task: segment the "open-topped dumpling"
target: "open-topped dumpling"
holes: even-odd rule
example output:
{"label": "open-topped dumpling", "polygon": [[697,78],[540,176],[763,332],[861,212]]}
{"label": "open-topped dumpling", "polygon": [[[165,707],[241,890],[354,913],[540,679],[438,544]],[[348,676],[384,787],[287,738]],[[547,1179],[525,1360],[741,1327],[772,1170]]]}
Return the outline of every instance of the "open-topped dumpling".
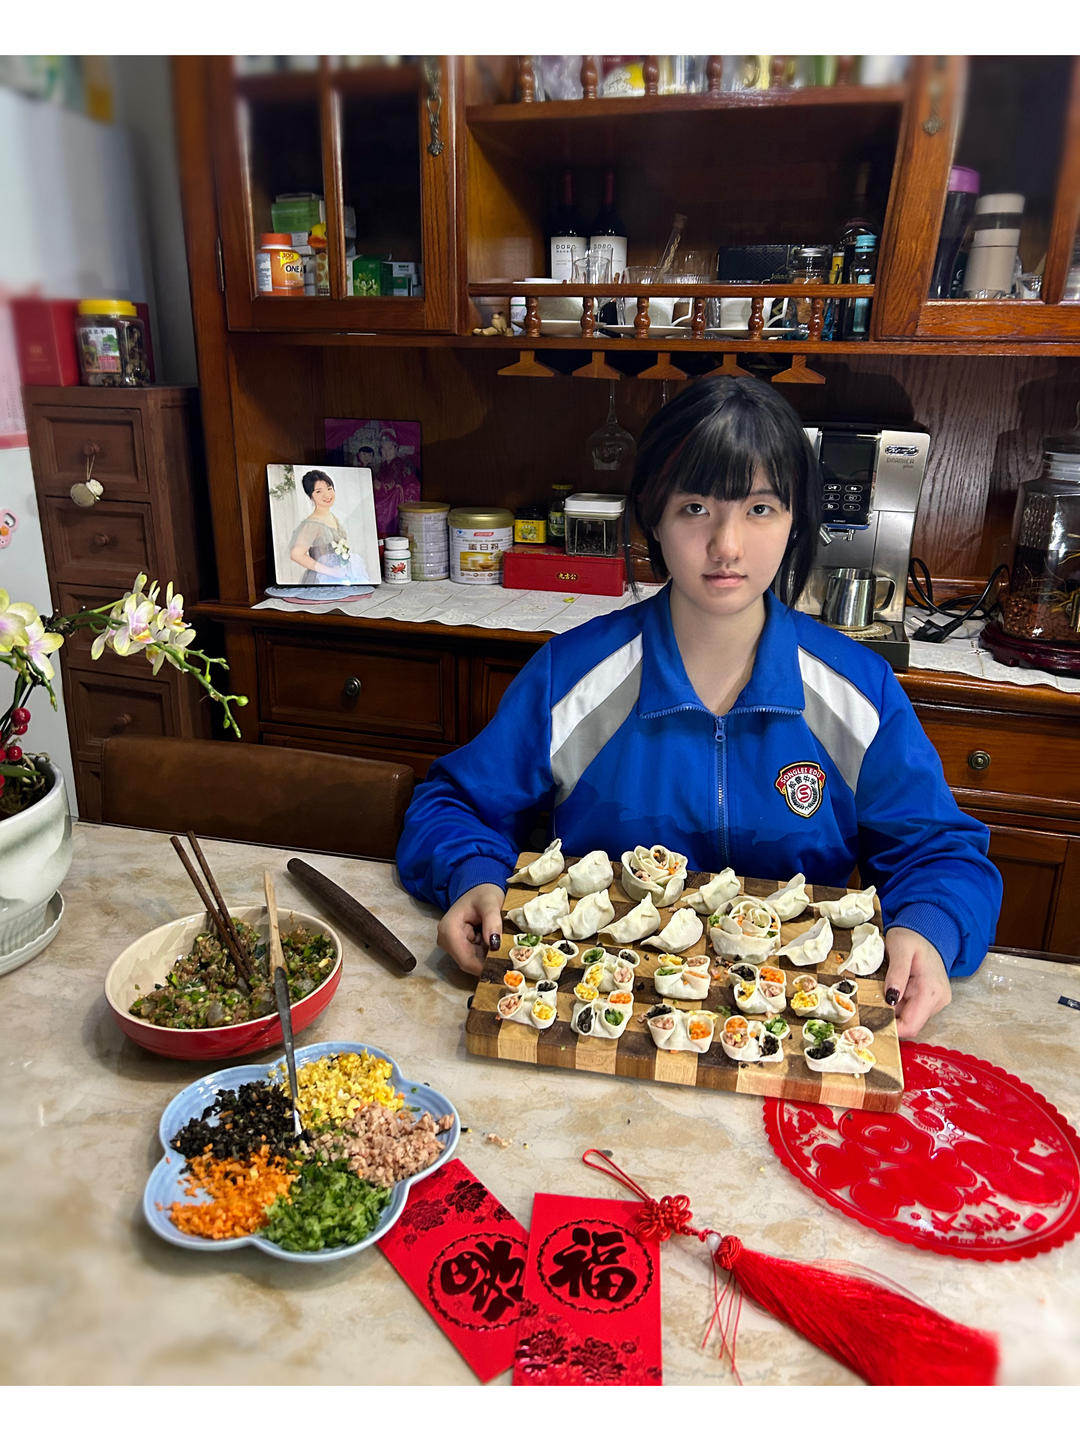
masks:
{"label": "open-topped dumpling", "polygon": [[805,875],[799,872],[782,887],[768,896],[767,900],[783,921],[792,920],[802,913],[810,903],[808,894],[805,888]]}
{"label": "open-topped dumpling", "polygon": [[732,868],[728,867],[710,878],[708,883],[697,890],[684,892],[675,903],[679,906],[691,906],[699,915],[708,916],[716,912],[728,901],[738,895],[741,887],[739,880]]}
{"label": "open-topped dumpling", "polygon": [[568,890],[571,896],[580,898],[607,888],[612,884],[614,876],[613,868],[605,851],[597,849],[589,852],[574,864],[569,866],[565,874],[558,880],[559,885]]}
{"label": "open-topped dumpling", "polygon": [[715,1034],[715,1018],[711,1013],[703,1011],[682,1012],[666,1004],[657,1004],[642,1016],[657,1049],[669,1051],[692,1051],[703,1055],[711,1044]]}
{"label": "open-topped dumpling", "polygon": [[665,997],[686,1000],[702,1000],[708,996],[710,980],[707,964],[704,959],[694,964],[684,963],[673,955],[662,955],[653,977],[653,983],[657,993]]}
{"label": "open-topped dumpling", "polygon": [[659,934],[643,941],[643,945],[667,952],[681,953],[697,942],[703,934],[704,922],[700,916],[690,909],[677,909],[668,923]]}
{"label": "open-topped dumpling", "polygon": [[852,928],[858,924],[872,920],[874,913],[874,897],[876,893],[876,886],[872,886],[862,891],[850,891],[836,901],[821,901],[814,903],[819,915],[826,916],[835,927],[842,928]]}
{"label": "open-topped dumpling", "polygon": [[808,1067],[816,1072],[864,1075],[876,1064],[876,1058],[871,1048],[874,1036],[865,1026],[855,1026],[840,1035],[832,1031],[830,1026],[812,1028],[812,1021],[803,1031],[804,1058]]}
{"label": "open-topped dumpling", "polygon": [[662,918],[651,896],[647,895],[620,919],[598,932],[610,936],[617,945],[626,945],[652,934],[662,925]]}
{"label": "open-topped dumpling", "polygon": [[750,978],[732,976],[733,990],[736,1005],[744,1014],[757,1015],[772,1015],[784,1011],[786,1004],[786,979],[783,971],[773,966],[764,965]]}
{"label": "open-topped dumpling", "polygon": [[512,874],[506,883],[538,887],[556,879],[562,871],[564,863],[561,846],[561,839],[557,838],[536,859]]}
{"label": "open-topped dumpling", "polygon": [[833,943],[833,930],[828,918],[823,916],[805,931],[778,951],[778,957],[784,957],[791,963],[798,966],[816,965],[824,962],[827,958]]}
{"label": "open-topped dumpling", "polygon": [[[595,935],[600,927],[614,919],[615,911],[606,888],[580,898],[570,915],[564,914],[558,918],[557,923],[565,938],[573,940],[584,940]],[[567,891],[561,891],[565,896]]]}
{"label": "open-topped dumpling", "polygon": [[783,1047],[780,1038],[760,1021],[748,1020],[741,1015],[729,1017],[725,1022],[720,1035],[722,1049],[729,1058],[740,1063],[778,1062],[784,1059]]}
{"label": "open-topped dumpling", "polygon": [[781,921],[775,910],[767,901],[743,895],[733,900],[709,918],[709,939],[716,954],[722,956],[766,956],[773,953],[780,945]]}
{"label": "open-topped dumpling", "polygon": [[518,908],[507,912],[512,923],[523,931],[534,932],[542,936],[553,932],[557,927],[558,919],[569,914],[570,906],[567,890],[557,887],[553,891],[541,893]]}
{"label": "open-topped dumpling", "polygon": [[621,857],[622,868],[621,887],[630,898],[638,901],[650,896],[656,905],[671,906],[682,893],[686,878],[687,857],[660,845],[641,846],[623,853]]}
{"label": "open-topped dumpling", "polygon": [[862,923],[855,926],[852,931],[852,947],[848,956],[838,967],[840,972],[851,972],[862,977],[871,974],[879,968],[884,958],[884,939],[878,927],[871,923]]}

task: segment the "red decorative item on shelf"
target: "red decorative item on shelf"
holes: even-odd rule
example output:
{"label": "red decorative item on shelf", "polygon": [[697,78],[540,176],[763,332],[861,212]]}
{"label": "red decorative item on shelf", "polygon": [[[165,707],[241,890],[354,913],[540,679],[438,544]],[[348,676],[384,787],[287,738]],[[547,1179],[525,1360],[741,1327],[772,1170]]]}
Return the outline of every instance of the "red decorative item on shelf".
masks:
{"label": "red decorative item on shelf", "polygon": [[[841,1262],[799,1263],[746,1248],[738,1237],[695,1225],[687,1195],[653,1198],[614,1162],[610,1151],[588,1150],[582,1156],[584,1163],[614,1178],[644,1201],[634,1222],[635,1234],[645,1243],[657,1244],[676,1235],[692,1236],[706,1245],[711,1255],[714,1292],[713,1316],[701,1345],[705,1345],[718,1325],[721,1355],[727,1350],[737,1380],[736,1337],[744,1295],[872,1384],[916,1386],[990,1385],[995,1381],[999,1359],[997,1336],[951,1321],[881,1274]],[[727,1274],[721,1289],[720,1272]]]}
{"label": "red decorative item on shelf", "polygon": [[952,1256],[994,1261],[1017,1260],[1063,1245],[1080,1231],[1080,1137],[1062,1115],[1029,1085],[982,1059],[924,1044],[906,1043],[901,1046],[906,1091],[899,1112],[888,1114],[836,1110],[818,1104],[769,1099],[764,1104],[765,1130],[780,1160],[805,1185],[846,1215],[896,1240]]}
{"label": "red decorative item on shelf", "polygon": [[572,593],[622,596],[626,583],[625,562],[623,556],[572,556],[557,548],[531,545],[511,548],[503,556],[503,587]]}

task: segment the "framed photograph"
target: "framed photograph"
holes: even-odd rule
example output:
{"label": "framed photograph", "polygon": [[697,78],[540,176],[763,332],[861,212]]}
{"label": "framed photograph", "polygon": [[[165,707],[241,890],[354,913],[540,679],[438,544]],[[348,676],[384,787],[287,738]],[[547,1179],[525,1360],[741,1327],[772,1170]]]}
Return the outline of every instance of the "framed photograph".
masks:
{"label": "framed photograph", "polygon": [[324,433],[327,455],[331,463],[343,466],[357,466],[369,469],[372,475],[377,532],[379,536],[398,534],[398,505],[421,499],[421,427],[418,422],[373,420],[324,419]]}
{"label": "framed photograph", "polygon": [[293,464],[268,464],[267,469],[276,581],[279,585],[298,586],[350,585],[360,583],[377,584],[381,581],[371,472],[367,469]]}

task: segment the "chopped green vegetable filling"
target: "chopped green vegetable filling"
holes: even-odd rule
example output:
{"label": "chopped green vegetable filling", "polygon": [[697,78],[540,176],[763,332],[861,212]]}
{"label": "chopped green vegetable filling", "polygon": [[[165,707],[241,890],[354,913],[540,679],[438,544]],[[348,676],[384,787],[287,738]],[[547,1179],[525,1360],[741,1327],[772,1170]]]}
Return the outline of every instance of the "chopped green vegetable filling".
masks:
{"label": "chopped green vegetable filling", "polygon": [[375,1226],[390,1197],[390,1190],[360,1179],[348,1169],[345,1161],[328,1163],[305,1162],[287,1198],[278,1198],[269,1208],[265,1238],[289,1251],[302,1252],[355,1244],[366,1237]]}

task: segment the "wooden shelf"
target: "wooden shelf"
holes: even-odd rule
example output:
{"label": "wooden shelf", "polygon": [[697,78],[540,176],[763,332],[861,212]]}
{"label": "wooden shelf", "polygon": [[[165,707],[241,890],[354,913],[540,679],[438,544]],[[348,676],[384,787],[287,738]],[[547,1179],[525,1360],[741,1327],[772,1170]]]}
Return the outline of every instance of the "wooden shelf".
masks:
{"label": "wooden shelf", "polygon": [[422,84],[422,68],[413,62],[394,66],[332,67],[323,58],[318,69],[306,71],[289,71],[236,76],[233,83],[236,94],[249,100],[290,102],[300,100],[317,100],[321,95],[324,83],[344,96],[383,96],[415,93]]}
{"label": "wooden shelf", "polygon": [[698,114],[719,111],[761,111],[779,109],[901,106],[907,97],[907,85],[881,86],[838,85],[840,86],[671,95],[614,97],[525,103],[519,102],[468,106],[465,118],[470,127],[478,125],[543,125],[565,120],[637,118],[676,114]]}

